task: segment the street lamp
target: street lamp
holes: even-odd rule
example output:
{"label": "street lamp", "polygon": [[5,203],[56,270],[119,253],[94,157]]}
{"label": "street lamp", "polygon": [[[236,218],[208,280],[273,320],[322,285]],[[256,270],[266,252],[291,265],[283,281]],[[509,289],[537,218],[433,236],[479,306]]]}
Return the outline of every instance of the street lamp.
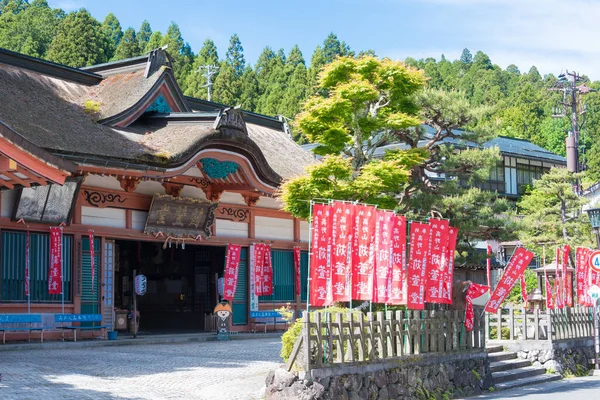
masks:
{"label": "street lamp", "polygon": [[592,226],[594,234],[595,234],[596,238],[597,249],[600,249],[600,208],[593,208],[587,210],[591,226]]}
{"label": "street lamp", "polygon": [[[597,306],[597,302],[598,298],[591,294],[590,295],[594,300],[594,331],[595,353],[595,369],[593,373],[595,375],[600,374],[600,365],[599,360],[600,346],[600,342],[598,325]],[[596,236],[597,249],[600,249],[600,208],[593,208],[587,210],[591,225]],[[599,288],[595,287],[596,291]],[[595,296],[598,296],[597,292]]]}

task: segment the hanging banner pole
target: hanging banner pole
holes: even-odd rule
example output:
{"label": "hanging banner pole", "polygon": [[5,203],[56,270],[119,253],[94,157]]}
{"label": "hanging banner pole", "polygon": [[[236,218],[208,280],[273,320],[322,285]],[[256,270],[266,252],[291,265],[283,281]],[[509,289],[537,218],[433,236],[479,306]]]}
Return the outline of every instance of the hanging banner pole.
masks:
{"label": "hanging banner pole", "polygon": [[306,306],[307,318],[310,311],[310,297],[311,275],[311,260],[313,252],[312,246],[313,226],[313,220],[312,216],[313,210],[313,206],[314,202],[311,199],[309,207],[309,229],[308,248],[308,252],[307,275],[307,302]]}
{"label": "hanging banner pole", "polygon": [[487,268],[487,282],[488,290],[491,294],[491,287],[492,289],[491,280],[491,258],[492,250],[491,245],[487,244],[487,254],[488,256],[486,264]]}

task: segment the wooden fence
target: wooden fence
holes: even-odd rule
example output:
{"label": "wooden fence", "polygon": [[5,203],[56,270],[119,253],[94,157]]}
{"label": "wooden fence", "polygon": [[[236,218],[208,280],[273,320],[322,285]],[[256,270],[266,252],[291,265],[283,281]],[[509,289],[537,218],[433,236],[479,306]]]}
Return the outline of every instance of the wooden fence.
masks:
{"label": "wooden fence", "polygon": [[506,340],[557,340],[593,337],[593,308],[574,307],[547,311],[518,309],[510,308],[500,309],[494,314],[486,313],[485,320],[485,332],[486,340],[495,340],[499,341]]}
{"label": "wooden fence", "polygon": [[304,325],[302,333],[288,362],[290,368],[301,347],[305,353],[301,356],[305,369],[318,368],[347,365],[369,361],[392,359],[398,357],[428,353],[446,353],[472,349],[481,349],[485,348],[483,319],[475,316],[475,326],[473,332],[466,332],[464,325],[464,311],[392,311],[372,313],[353,312],[343,313],[318,313],[304,314]]}

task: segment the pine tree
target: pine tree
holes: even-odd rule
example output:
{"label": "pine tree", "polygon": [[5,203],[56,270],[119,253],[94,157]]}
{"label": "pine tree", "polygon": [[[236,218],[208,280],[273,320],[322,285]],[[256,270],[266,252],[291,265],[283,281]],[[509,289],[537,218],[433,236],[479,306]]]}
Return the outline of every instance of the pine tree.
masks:
{"label": "pine tree", "polygon": [[244,74],[241,79],[241,91],[239,101],[240,106],[244,109],[250,111],[256,111],[256,103],[258,95],[258,82],[254,70],[250,67],[246,67]]}
{"label": "pine tree", "polygon": [[148,21],[144,20],[137,34],[136,33],[136,37],[138,41],[138,46],[140,50],[140,51],[144,52],[152,34],[152,30],[150,25]]}
{"label": "pine tree", "polygon": [[175,77],[181,87],[185,92],[185,79],[191,70],[193,63],[193,54],[189,45],[185,43],[178,25],[173,21],[169,26],[167,33],[162,37],[161,46],[167,46],[166,50],[172,58]]}
{"label": "pine tree", "polygon": [[110,45],[108,49],[108,58],[112,59],[115,53],[116,49],[120,42],[123,35],[123,32],[120,23],[116,17],[113,13],[109,13],[104,20],[102,24],[102,28],[106,35],[110,41]]}
{"label": "pine tree", "polygon": [[285,54],[281,48],[276,55],[271,49],[267,47],[263,51],[257,62],[257,76],[259,91],[259,98],[257,102],[257,112],[268,115],[277,115],[287,82],[287,78],[285,70]]}
{"label": "pine tree", "polygon": [[242,76],[245,70],[245,59],[243,53],[243,48],[240,40],[237,34],[234,34],[230,39],[230,44],[227,51],[226,56],[226,60],[233,68],[235,72],[235,76],[239,78]]}
{"label": "pine tree", "polygon": [[[214,42],[210,39],[206,39],[194,62],[193,66],[186,80],[186,86],[185,95],[203,99],[207,99],[207,90],[206,86],[207,82],[206,78],[204,74],[207,71],[201,70],[201,67],[211,65],[218,67],[219,63],[217,48]],[[211,77],[213,84],[218,74],[218,70],[217,73]]]}
{"label": "pine tree", "polygon": [[154,31],[151,35],[148,41],[144,50],[144,53],[147,53],[153,50],[160,48],[162,43],[163,39],[162,33],[159,31]]}
{"label": "pine tree", "polygon": [[327,63],[323,50],[321,46],[317,46],[312,56],[311,60],[311,64],[308,72],[309,80],[309,86],[312,88],[316,87],[318,83],[318,75],[321,70]]}
{"label": "pine tree", "polygon": [[135,57],[141,55],[141,51],[139,47],[139,43],[136,36],[135,31],[131,26],[125,32],[116,50],[115,54],[114,59],[117,60],[125,59]]}
{"label": "pine tree", "polygon": [[82,9],[68,15],[58,26],[56,35],[50,45],[48,52],[48,60],[75,67],[87,66],[107,62],[108,60],[108,50],[110,46],[110,41],[106,36],[100,23],[90,15],[87,10]]}
{"label": "pine tree", "polygon": [[241,88],[238,81],[234,67],[228,61],[222,61],[219,68],[219,73],[215,81],[213,88],[213,101],[229,106],[235,106],[239,104],[240,92]]}
{"label": "pine tree", "polygon": [[468,48],[464,48],[461,55],[460,60],[463,64],[470,66],[471,63],[473,62],[473,58],[471,53]]}
{"label": "pine tree", "polygon": [[341,42],[334,33],[330,33],[323,43],[323,51],[326,63],[331,63],[336,57],[343,56],[354,56],[354,52],[350,48],[345,42]]}

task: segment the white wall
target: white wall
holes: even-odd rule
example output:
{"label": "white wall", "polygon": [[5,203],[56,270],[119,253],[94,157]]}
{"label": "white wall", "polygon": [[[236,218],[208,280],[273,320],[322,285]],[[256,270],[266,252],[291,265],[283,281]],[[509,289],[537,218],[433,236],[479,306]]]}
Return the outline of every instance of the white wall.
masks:
{"label": "white wall", "polygon": [[261,196],[260,199],[257,204],[257,207],[273,209],[277,209],[278,210],[282,208],[282,204],[281,203],[278,199],[274,198]]}
{"label": "white wall", "polygon": [[309,240],[310,231],[308,222],[304,221],[300,221],[300,241],[303,242],[308,242]]}
{"label": "white wall", "polygon": [[216,224],[216,236],[231,237],[248,238],[248,224],[243,222],[239,222],[220,219],[216,219],[215,226]]}
{"label": "white wall", "polygon": [[6,217],[10,218],[12,215],[14,207],[14,203],[16,199],[16,190],[4,190],[0,192],[1,198],[1,202],[0,217]]}
{"label": "white wall", "polygon": [[284,240],[293,241],[294,237],[293,226],[293,219],[285,219],[257,216],[255,219],[255,236],[257,239],[261,239]]}
{"label": "white wall", "polygon": [[165,195],[165,189],[161,183],[154,181],[141,181],[137,186],[134,192],[139,194],[156,195]]}
{"label": "white wall", "polygon": [[238,205],[246,205],[246,204],[241,194],[237,193],[229,192],[223,192],[219,201],[221,203],[222,203]]}
{"label": "white wall", "polygon": [[112,190],[123,191],[120,185],[120,183],[116,178],[112,176],[107,176],[95,175],[89,174],[91,175],[86,176],[84,180],[83,184],[87,186],[106,188]]}
{"label": "white wall", "polygon": [[145,227],[148,214],[148,212],[142,211],[133,210],[132,213],[132,229],[137,230],[141,230],[143,231]]}
{"label": "white wall", "polygon": [[122,209],[89,207],[83,206],[82,209],[82,217],[81,215],[82,224],[87,225],[103,226],[119,228],[126,228],[126,210]]}
{"label": "white wall", "polygon": [[180,198],[185,198],[183,197],[198,199],[202,200],[206,200],[206,197],[203,191],[199,188],[197,188],[193,186],[186,186],[188,185],[184,186],[180,194]]}

